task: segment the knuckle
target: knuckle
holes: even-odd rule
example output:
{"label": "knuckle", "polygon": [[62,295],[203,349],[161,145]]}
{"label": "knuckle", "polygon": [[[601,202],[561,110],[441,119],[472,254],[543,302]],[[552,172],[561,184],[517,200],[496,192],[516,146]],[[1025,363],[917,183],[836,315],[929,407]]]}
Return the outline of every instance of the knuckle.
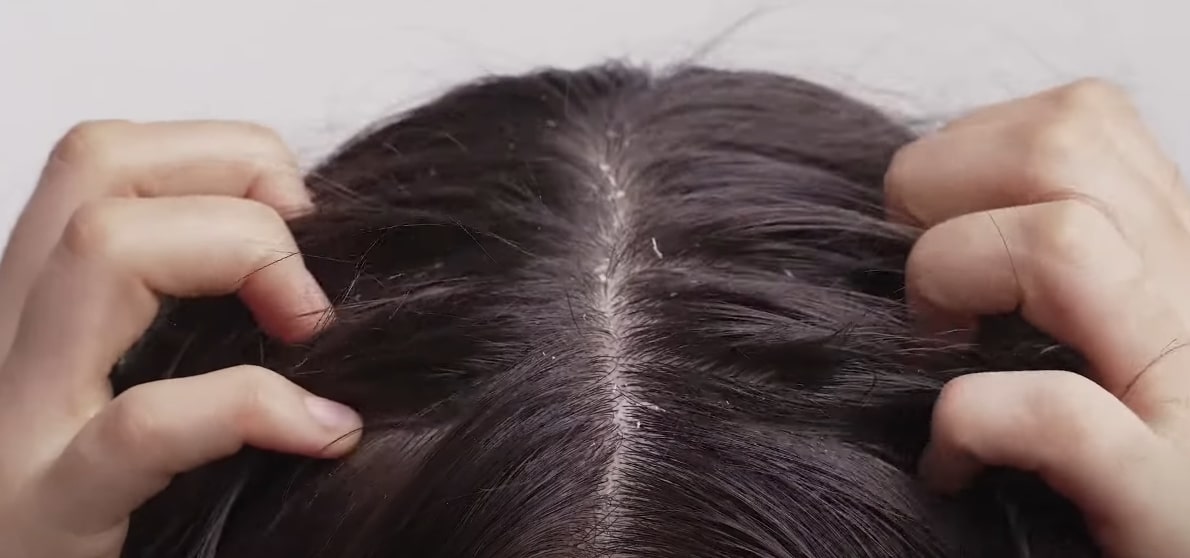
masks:
{"label": "knuckle", "polygon": [[1156,398],[1152,403],[1145,406],[1145,411],[1149,414],[1160,417],[1166,421],[1183,421],[1190,416],[1190,396],[1182,395],[1171,395]]}
{"label": "knuckle", "polygon": [[1106,215],[1087,201],[1079,200],[1066,200],[1050,204],[1036,222],[1035,226],[1031,227],[1033,246],[1043,258],[1056,258],[1063,261],[1083,262],[1095,256],[1103,247],[1101,243],[1103,234],[1112,226]]}
{"label": "knuckle", "polygon": [[244,428],[251,424],[258,422],[260,417],[276,404],[278,393],[282,383],[282,377],[270,370],[262,367],[249,365],[243,365],[228,369],[227,372],[235,377],[236,390],[239,395],[240,401],[234,412],[234,422]]}
{"label": "knuckle", "polygon": [[1111,81],[1101,78],[1086,78],[1074,82],[1055,91],[1054,97],[1058,110],[1083,114],[1092,113],[1112,112],[1130,103],[1128,93],[1120,86]]}
{"label": "knuckle", "polygon": [[107,408],[107,419],[104,424],[105,431],[102,437],[118,451],[148,451],[157,446],[157,440],[161,431],[161,423],[157,413],[149,401],[150,396],[146,386],[136,386],[123,393],[112,401]]}
{"label": "knuckle", "polygon": [[235,123],[242,133],[254,137],[261,145],[278,146],[284,146],[284,141],[278,132],[272,128],[258,123],[245,121],[240,121]]}
{"label": "knuckle", "polygon": [[1075,174],[1086,167],[1089,161],[1110,144],[1106,139],[1111,132],[1109,123],[1130,107],[1127,95],[1122,89],[1104,80],[1090,79],[1080,81],[1054,91],[1045,117],[1030,123],[1025,129],[1022,144],[1025,150],[1024,172],[1026,181],[1033,185],[1055,188],[1069,188],[1075,185]]}
{"label": "knuckle", "polygon": [[286,143],[277,131],[269,127],[260,124],[249,122],[238,122],[234,124],[245,137],[250,138],[247,144],[254,146],[250,149],[256,152],[245,162],[261,173],[273,173],[300,174],[296,160]]}
{"label": "knuckle", "polygon": [[266,204],[251,199],[237,199],[234,211],[238,213],[237,218],[238,222],[243,223],[245,232],[253,237],[244,246],[254,250],[258,259],[277,257],[277,250],[286,251],[292,251],[296,249],[296,243],[287,223],[276,209]]}
{"label": "knuckle", "polygon": [[983,388],[983,377],[979,374],[968,374],[952,379],[943,386],[935,402],[933,413],[933,425],[934,435],[945,439],[962,447],[966,432],[970,431],[966,419],[969,414],[965,411],[970,408],[972,399],[978,397]]}
{"label": "knuckle", "polygon": [[1029,269],[1031,301],[1052,316],[1068,319],[1084,313],[1089,305],[1104,304],[1103,297],[1117,296],[1121,288],[1128,290],[1141,287],[1148,272],[1143,258],[1122,235],[1108,207],[1090,197],[1078,197],[1046,204],[1039,212],[1029,217],[1025,235],[1026,248],[1022,253]]}
{"label": "knuckle", "polygon": [[1048,189],[1064,188],[1070,186],[1072,172],[1076,171],[1082,156],[1090,147],[1087,121],[1077,115],[1063,114],[1055,114],[1030,128],[1024,141],[1025,157],[1023,168],[1025,182],[1032,186]]}
{"label": "knuckle", "polygon": [[227,372],[234,375],[240,379],[246,387],[261,387],[274,385],[279,376],[271,370],[260,366],[252,365],[240,365],[227,369]]}
{"label": "knuckle", "polygon": [[1101,438],[1085,418],[1089,408],[1088,403],[1096,398],[1101,388],[1093,381],[1081,375],[1070,372],[1050,373],[1046,381],[1037,383],[1027,394],[1029,400],[1026,407],[1031,410],[1034,424],[1025,426],[1045,435],[1049,443],[1060,444],[1078,455],[1095,454],[1091,450]]}
{"label": "knuckle", "polygon": [[1047,374],[1046,381],[1037,383],[1036,387],[1029,392],[1034,398],[1033,407],[1041,409],[1052,409],[1056,416],[1068,415],[1083,408],[1084,396],[1093,390],[1097,391],[1101,389],[1095,382],[1084,376],[1072,372],[1054,371]]}
{"label": "knuckle", "polygon": [[76,210],[70,218],[63,232],[61,243],[67,250],[76,255],[103,255],[112,251],[116,235],[114,229],[116,225],[113,221],[108,203],[100,201],[85,204]]}
{"label": "knuckle", "polygon": [[111,164],[115,153],[113,146],[132,124],[126,121],[114,120],[84,121],[73,126],[56,144],[51,153],[51,160],[60,163],[80,164],[85,163],[92,166],[105,166]]}

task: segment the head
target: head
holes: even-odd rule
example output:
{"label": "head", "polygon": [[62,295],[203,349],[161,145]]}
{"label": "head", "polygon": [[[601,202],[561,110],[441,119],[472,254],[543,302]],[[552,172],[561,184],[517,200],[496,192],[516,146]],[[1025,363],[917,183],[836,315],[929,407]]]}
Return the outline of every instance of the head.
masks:
{"label": "head", "polygon": [[276,557],[895,557],[1093,556],[1075,512],[1029,477],[994,471],[956,498],[931,494],[915,476],[916,461],[928,437],[932,404],[947,379],[978,370],[1078,367],[1069,354],[1010,318],[985,321],[973,341],[956,344],[917,334],[903,296],[903,268],[916,231],[884,219],[881,181],[891,155],[913,135],[883,113],[831,90],[789,77],[693,68],[654,73],[621,65],[482,80],[357,136],[308,177],[319,209],[292,223],[308,265],[336,303],[334,322],[307,346],[283,346],[264,337],[235,298],[177,301],[117,372],[118,390],[145,381],[248,363],[277,369],[310,391],[355,406],[367,422],[357,452],[332,463],[251,450],[181,477],[135,516],[125,556]]}

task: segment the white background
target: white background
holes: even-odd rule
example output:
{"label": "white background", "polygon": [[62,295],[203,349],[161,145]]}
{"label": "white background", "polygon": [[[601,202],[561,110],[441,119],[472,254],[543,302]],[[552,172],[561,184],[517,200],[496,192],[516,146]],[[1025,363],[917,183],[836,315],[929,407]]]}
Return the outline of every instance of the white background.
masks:
{"label": "white background", "polygon": [[310,164],[357,128],[378,117],[428,99],[453,84],[488,73],[520,72],[539,66],[577,67],[611,58],[624,58],[657,66],[690,59],[714,65],[768,69],[814,78],[917,117],[943,118],[973,104],[994,101],[1086,75],[1109,76],[1130,89],[1167,148],[1184,165],[1190,161],[1190,66],[1186,0],[189,0],[0,0],[0,245],[31,188],[49,147],[74,121],[99,118],[160,119],[197,118],[249,119],[275,126]]}

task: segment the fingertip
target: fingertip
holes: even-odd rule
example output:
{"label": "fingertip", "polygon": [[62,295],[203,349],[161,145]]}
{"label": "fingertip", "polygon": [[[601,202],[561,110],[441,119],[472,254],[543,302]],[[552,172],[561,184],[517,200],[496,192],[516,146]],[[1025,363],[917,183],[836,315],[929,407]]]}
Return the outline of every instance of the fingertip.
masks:
{"label": "fingertip", "polygon": [[297,312],[292,321],[291,333],[286,342],[304,342],[318,335],[333,323],[335,319],[335,315],[333,303],[317,281],[308,270],[303,269],[303,276],[300,299]]}
{"label": "fingertip", "polygon": [[292,221],[310,215],[316,210],[312,200],[304,200],[294,201],[277,207],[276,209],[285,221]]}
{"label": "fingertip", "polygon": [[356,446],[360,438],[362,426],[362,419],[358,413],[346,405],[317,396],[307,395],[304,401],[307,412],[322,431],[323,436],[329,438],[327,442],[318,449],[318,455],[322,457],[338,457],[348,452]]}
{"label": "fingertip", "polygon": [[307,215],[314,210],[315,206],[312,194],[306,186],[300,171],[295,163],[276,168],[272,168],[270,173],[248,190],[245,197],[261,202],[271,207],[281,215],[284,219],[289,220]]}
{"label": "fingertip", "polygon": [[307,216],[313,213],[316,208],[313,198],[303,184],[297,188],[283,201],[279,202],[276,206],[278,213],[287,221]]}
{"label": "fingertip", "polygon": [[317,424],[328,431],[341,432],[351,431],[359,427],[362,422],[358,414],[348,406],[317,396],[309,395],[304,399],[307,411]]}
{"label": "fingertip", "polygon": [[265,285],[246,285],[240,292],[241,298],[248,307],[258,324],[268,335],[285,343],[296,344],[310,340],[332,323],[334,318],[333,306],[325,292],[309,272],[303,266],[298,277],[283,278],[278,280],[288,281],[287,286]]}
{"label": "fingertip", "polygon": [[318,453],[317,457],[329,459],[340,458],[352,452],[358,445],[362,437],[362,425],[353,430],[343,434],[328,444],[322,447]]}

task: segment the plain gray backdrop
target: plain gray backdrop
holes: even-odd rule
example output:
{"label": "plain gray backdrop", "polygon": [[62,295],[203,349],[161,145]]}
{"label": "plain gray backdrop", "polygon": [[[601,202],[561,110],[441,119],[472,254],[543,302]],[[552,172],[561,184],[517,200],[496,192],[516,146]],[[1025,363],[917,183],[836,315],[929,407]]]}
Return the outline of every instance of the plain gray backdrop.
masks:
{"label": "plain gray backdrop", "polygon": [[0,0],[0,245],[5,239],[55,139],[78,120],[106,118],[143,120],[209,118],[254,120],[277,128],[308,165],[326,154],[334,145],[371,120],[427,100],[452,85],[484,74],[519,72],[542,66],[578,67],[615,57],[660,67],[683,61],[784,72],[823,81],[913,118],[944,119],[975,105],[1024,94],[1083,76],[1106,76],[1129,88],[1165,146],[1183,166],[1190,161],[1189,80],[1186,75],[1190,38],[1184,27],[1190,6],[1185,0],[235,0]]}

